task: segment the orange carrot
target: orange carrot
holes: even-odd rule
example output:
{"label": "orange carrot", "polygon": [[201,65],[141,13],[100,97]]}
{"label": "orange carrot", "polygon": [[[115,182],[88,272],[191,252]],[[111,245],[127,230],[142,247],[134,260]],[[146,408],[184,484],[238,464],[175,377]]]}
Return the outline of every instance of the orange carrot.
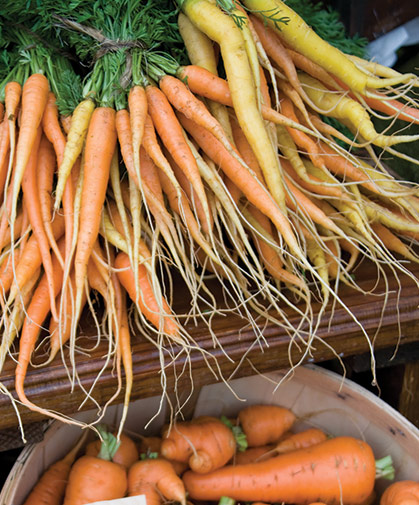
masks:
{"label": "orange carrot", "polygon": [[7,121],[3,120],[0,126],[0,182],[1,184],[0,189],[2,193],[3,193],[8,173],[9,163],[9,150],[10,138],[9,127]]}
{"label": "orange carrot", "polygon": [[118,464],[108,460],[97,457],[84,455],[75,462],[70,472],[68,483],[65,494],[64,505],[81,505],[98,501],[107,500],[111,500],[124,497],[127,489],[127,477],[125,468]]}
{"label": "orange carrot", "polygon": [[234,465],[240,465],[258,462],[275,456],[273,449],[275,445],[272,444],[268,445],[255,447],[251,447],[241,452],[237,452],[234,458]]}
{"label": "orange carrot", "polygon": [[176,423],[171,429],[166,429],[163,434],[163,440],[161,446],[161,453],[163,457],[177,461],[188,462],[191,469],[199,473],[207,473],[223,466],[231,459],[235,452],[236,448],[236,443],[233,431],[217,418],[206,416],[201,416],[188,421]]}
{"label": "orange carrot", "polygon": [[75,312],[75,318],[79,317],[88,261],[99,232],[102,207],[104,203],[107,189],[111,162],[116,145],[115,110],[107,107],[97,107],[93,113],[89,125],[85,148],[83,184],[81,199],[77,245],[74,260],[76,293]]}
{"label": "orange carrot", "polygon": [[129,470],[128,475],[128,496],[135,496],[145,494],[147,505],[161,505],[164,500],[172,501],[181,503],[182,505],[186,505],[186,495],[183,483],[176,473],[172,465],[168,460],[160,459],[148,459],[139,461],[133,464]]}
{"label": "orange carrot", "polygon": [[307,504],[318,501],[333,505],[344,503],[350,505],[361,504],[373,491],[376,473],[374,454],[370,446],[364,442],[350,437],[336,437],[306,449],[302,449],[278,456],[262,462],[243,465],[227,466],[205,475],[189,471],[184,474],[183,480],[190,498],[198,500],[218,500],[222,496],[228,496],[234,500],[247,501],[282,502],[300,504]]}
{"label": "orange carrot", "polygon": [[317,428],[310,428],[305,430],[298,433],[292,433],[288,436],[275,445],[274,449],[274,453],[283,453],[304,448],[307,448],[316,444],[324,441],[327,439],[327,435],[321,430]]}
{"label": "orange carrot", "polygon": [[[11,166],[13,166],[15,151],[16,123],[22,92],[22,88],[21,84],[15,81],[11,81],[6,84],[5,89],[5,123],[8,123],[9,133],[7,139],[10,146],[10,154],[9,171]],[[2,158],[0,153],[0,163]]]}
{"label": "orange carrot", "polygon": [[15,174],[12,186],[12,192],[11,211],[10,216],[11,226],[13,226],[16,217],[17,203],[20,188],[26,167],[36,139],[38,128],[40,125],[48,97],[49,86],[47,78],[42,74],[32,74],[25,82],[22,89],[21,116],[18,140],[16,148],[16,153]]}
{"label": "orange carrot", "polygon": [[23,505],[61,505],[63,500],[71,467],[75,460],[85,439],[86,431],[72,449],[65,457],[55,462],[43,473],[41,477],[26,499]]}
{"label": "orange carrot", "polygon": [[419,482],[411,480],[400,480],[402,481],[395,482],[389,485],[385,490],[381,497],[380,501],[380,505],[419,505]]}
{"label": "orange carrot", "polygon": [[[322,156],[321,156],[319,147],[313,139],[303,132],[294,128],[287,127],[287,129],[297,146],[306,151],[313,164],[317,167],[324,169],[325,167],[325,163]],[[281,94],[281,110],[283,114],[297,123],[299,122],[294,110],[293,104],[289,98]]]}
{"label": "orange carrot", "polygon": [[42,261],[48,281],[49,289],[49,295],[51,307],[51,311],[53,318],[58,320],[58,316],[55,304],[56,289],[53,282],[54,274],[52,270],[52,261],[50,251],[50,244],[44,228],[38,190],[37,177],[38,146],[41,139],[41,129],[39,128],[39,138],[33,143],[33,150],[27,164],[22,181],[22,187],[25,206],[28,212],[29,218],[33,232],[36,237],[41,253]]}
{"label": "orange carrot", "polygon": [[[139,458],[139,453],[136,445],[132,438],[125,434],[121,432],[118,448],[112,458],[112,461],[121,465],[127,469],[131,467]],[[100,453],[101,441],[97,440],[89,443],[86,448],[85,454],[89,456],[96,456]],[[114,433],[114,437],[118,434]]]}
{"label": "orange carrot", "polygon": [[145,123],[148,108],[147,99],[144,87],[139,85],[134,85],[130,90],[128,96],[128,101],[130,121],[132,135],[133,155],[135,171],[139,178],[140,162],[140,147],[142,143]]}
{"label": "orange carrot", "polygon": [[[36,237],[33,233],[23,248],[20,256],[15,268],[15,272],[9,296],[9,303],[14,300],[20,290],[42,264],[42,259],[38,242]],[[58,240],[64,233],[64,220],[62,216],[56,215],[52,223],[53,231],[55,239]]]}
{"label": "orange carrot", "polygon": [[249,447],[262,446],[277,441],[294,424],[296,417],[289,409],[274,405],[252,405],[241,410],[238,415],[238,419],[244,433],[245,433]]}
{"label": "orange carrot", "polygon": [[240,189],[250,202],[268,217],[271,219],[277,229],[281,234],[295,256],[299,259],[302,257],[295,237],[288,220],[274,201],[267,189],[224,148],[211,133],[185,117],[179,114],[180,121],[184,127],[204,151]]}
{"label": "orange carrot", "polygon": [[[40,332],[41,326],[50,310],[51,306],[49,295],[49,282],[45,273],[44,273],[33,295],[30,303],[27,308],[27,312],[20,336],[20,340],[18,360],[15,372],[15,389],[18,396],[22,403],[32,409],[35,407],[27,398],[24,389],[24,383],[27,371],[38,336]],[[58,294],[62,280],[63,272],[57,259],[54,255],[52,260],[53,282],[55,294]],[[62,239],[59,244],[61,252],[65,246]]]}
{"label": "orange carrot", "polygon": [[147,86],[146,91],[150,115],[154,125],[163,143],[172,156],[175,161],[183,171],[194,188],[206,211],[207,220],[209,220],[209,213],[208,204],[203,184],[196,161],[191,151],[184,138],[182,130],[178,120],[170,104],[162,91],[158,88],[154,86]]}
{"label": "orange carrot", "polygon": [[376,92],[377,98],[369,96],[364,98],[365,102],[372,108],[386,114],[390,117],[395,117],[402,120],[417,124],[419,123],[419,110],[416,108],[408,106],[408,105],[394,99],[390,99],[380,93]]}
{"label": "orange carrot", "polygon": [[140,310],[149,321],[157,328],[162,328],[165,333],[171,335],[175,335],[179,333],[179,328],[172,315],[171,310],[164,298],[159,302],[156,300],[146,267],[142,264],[138,265],[138,282],[141,293],[136,293],[136,285],[128,254],[121,252],[115,258],[115,266],[119,280],[128,293],[132,301],[137,304]]}

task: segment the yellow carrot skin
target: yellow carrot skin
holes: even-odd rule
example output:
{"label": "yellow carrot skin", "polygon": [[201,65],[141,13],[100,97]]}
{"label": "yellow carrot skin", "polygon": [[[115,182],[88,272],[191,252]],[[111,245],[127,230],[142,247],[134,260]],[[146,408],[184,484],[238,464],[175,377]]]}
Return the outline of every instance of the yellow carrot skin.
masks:
{"label": "yellow carrot skin", "polygon": [[56,188],[56,196],[54,206],[55,210],[58,210],[63,196],[65,185],[74,164],[81,152],[83,147],[91,117],[95,108],[95,102],[91,99],[87,98],[78,104],[72,115],[71,127],[68,133],[67,140],[62,162],[58,169],[58,178]]}
{"label": "yellow carrot skin", "polygon": [[[418,84],[418,79],[412,74],[407,74],[387,79],[371,77],[357,68],[355,64],[343,53],[318,36],[297,13],[280,0],[243,0],[244,5],[274,29],[288,45],[321,66],[326,70],[336,76],[354,91],[365,93],[367,88],[379,88],[399,84],[413,80]],[[279,23],[279,30],[272,18],[275,12],[279,13],[276,18],[288,18],[288,23]],[[263,12],[267,12],[270,16],[263,16]]]}
{"label": "yellow carrot skin", "polygon": [[253,149],[264,174],[265,179],[270,192],[284,214],[286,214],[285,195],[281,175],[281,171],[277,154],[272,145],[258,106],[255,86],[244,40],[241,31],[230,17],[226,15],[215,5],[206,0],[185,0],[182,4],[183,11],[195,25],[211,39],[219,44],[228,81],[234,108],[240,125]]}
{"label": "yellow carrot skin", "polygon": [[419,140],[419,135],[395,135],[389,136],[377,133],[371,120],[368,113],[360,103],[340,93],[331,92],[317,80],[305,73],[300,73],[299,77],[309,98],[320,108],[324,110],[325,115],[349,121],[353,127],[354,131],[359,133],[366,141],[383,148],[389,147],[400,143],[411,142]]}

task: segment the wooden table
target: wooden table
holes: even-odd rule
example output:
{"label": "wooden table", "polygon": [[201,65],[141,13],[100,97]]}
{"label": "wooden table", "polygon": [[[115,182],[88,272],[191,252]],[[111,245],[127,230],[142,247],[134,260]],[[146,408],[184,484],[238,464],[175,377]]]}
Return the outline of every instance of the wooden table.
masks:
{"label": "wooden table", "polygon": [[[324,341],[316,340],[311,356],[306,356],[304,361],[319,362],[339,356],[346,357],[367,352],[371,344],[375,350],[391,347],[395,348],[399,344],[419,342],[419,288],[412,279],[403,274],[399,286],[393,276],[389,276],[389,293],[384,312],[382,296],[364,295],[342,284],[339,294],[357,320],[357,324],[347,310],[338,305],[327,309],[317,331],[317,336]],[[302,352],[295,344],[288,355],[290,338],[281,326],[268,322],[263,333],[267,343],[255,344],[254,331],[245,327],[245,321],[233,314],[226,317],[214,317],[212,327],[228,358],[219,348],[214,348],[212,339],[204,325],[187,325],[188,331],[199,346],[217,359],[224,377],[238,377],[290,367],[290,358],[294,364],[300,360]],[[85,395],[79,387],[71,393],[68,378],[59,358],[47,367],[31,368],[28,373],[25,386],[28,397],[37,404],[69,414],[77,411]],[[134,337],[132,345],[135,382],[132,399],[161,394],[161,376],[157,348],[142,338]],[[81,384],[86,388],[90,387],[99,370],[104,366],[105,345],[101,345],[94,353],[93,359],[82,355],[78,355],[78,371]],[[201,352],[196,351],[189,354],[195,387],[219,381],[221,375],[215,376],[210,372]],[[116,385],[115,374],[110,364],[104,370],[94,389],[94,397],[101,405],[113,395]],[[0,429],[17,426],[17,418],[9,398],[5,395],[0,395]],[[354,274],[363,289],[371,289],[376,273],[373,266],[364,261]],[[13,393],[14,367],[11,361],[6,364],[1,377],[2,384]],[[43,419],[39,414],[20,408],[23,423],[30,423]],[[174,381],[173,366],[167,368],[168,391],[173,388]],[[179,380],[180,387],[189,388],[190,384],[186,373]],[[185,364],[185,356],[181,355],[176,364],[178,373]],[[414,264],[410,269],[419,280],[419,266]],[[179,309],[188,301],[180,292],[179,297]],[[372,344],[368,342],[360,326],[374,339]],[[377,285],[376,293],[383,289],[384,283],[382,278]],[[82,410],[92,408],[93,403],[89,401],[83,404]],[[121,392],[114,403],[119,403],[123,397]],[[290,321],[294,317],[289,311]]]}

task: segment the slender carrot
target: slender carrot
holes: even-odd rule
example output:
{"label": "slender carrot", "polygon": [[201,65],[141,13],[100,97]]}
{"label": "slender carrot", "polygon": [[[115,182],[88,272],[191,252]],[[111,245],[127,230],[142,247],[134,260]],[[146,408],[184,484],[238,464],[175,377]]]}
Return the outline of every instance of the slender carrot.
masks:
{"label": "slender carrot", "polygon": [[293,254],[300,260],[301,254],[293,232],[287,219],[276,204],[270,194],[262,184],[232,156],[223,147],[209,132],[194,123],[183,116],[179,115],[181,122],[184,127],[206,153],[226,174],[241,190],[251,203],[269,217],[283,237]]}
{"label": "slender carrot", "polygon": [[144,127],[148,109],[147,98],[144,87],[139,85],[135,85],[129,90],[128,99],[129,112],[132,136],[133,155],[135,172],[136,172],[138,178],[140,171],[140,145],[141,147],[144,131]]}
{"label": "slender carrot", "polygon": [[[15,267],[14,278],[10,291],[8,302],[10,304],[15,299],[19,292],[34,273],[42,264],[42,258],[36,236],[33,234],[29,239],[24,247],[23,247],[21,255]],[[58,240],[64,233],[64,220],[62,216],[56,215],[52,223],[53,231],[55,239]]]}
{"label": "slender carrot", "polygon": [[84,170],[80,212],[78,237],[74,260],[76,293],[75,310],[75,316],[77,320],[80,313],[82,296],[86,275],[87,264],[99,231],[100,225],[101,212],[105,198],[108,182],[111,162],[116,145],[115,110],[105,107],[99,107],[94,110],[90,121],[86,140]]}
{"label": "slender carrot", "polygon": [[115,266],[119,280],[128,293],[132,301],[138,305],[140,310],[151,323],[158,329],[162,328],[165,333],[171,335],[176,335],[179,331],[179,327],[174,320],[169,306],[163,297],[159,302],[155,297],[151,283],[146,269],[144,265],[138,265],[138,282],[141,292],[137,294],[135,281],[133,271],[131,267],[129,258],[127,254],[120,252],[115,259]]}
{"label": "slender carrot", "polygon": [[51,312],[54,319],[58,320],[58,315],[55,304],[56,289],[54,285],[54,274],[52,270],[52,261],[50,251],[50,244],[44,228],[39,196],[37,180],[37,174],[38,148],[41,138],[41,130],[39,127],[39,139],[34,142],[31,155],[27,164],[22,181],[22,186],[24,201],[29,217],[32,229],[37,239],[38,245],[41,251],[42,261],[48,281],[49,289],[49,296],[51,307]]}
{"label": "slender carrot", "polygon": [[[8,146],[10,144],[10,151],[8,169],[8,175],[7,180],[9,180],[12,167],[13,167],[14,161],[16,142],[16,123],[18,111],[22,93],[22,88],[21,84],[15,81],[11,81],[6,84],[5,89],[5,121],[8,125],[9,131],[8,135],[4,139]],[[0,147],[0,165],[1,167],[3,153]]]}
{"label": "slender carrot", "polygon": [[[40,331],[43,322],[50,311],[51,307],[49,292],[49,282],[45,273],[44,273],[33,295],[30,303],[26,311],[26,316],[20,336],[19,351],[17,365],[15,371],[15,390],[21,402],[31,410],[37,410],[37,408],[26,396],[24,389],[24,383],[28,368]],[[63,273],[62,269],[56,257],[52,257],[54,295],[57,295],[60,289]],[[62,239],[58,244],[62,251],[64,245]]]}
{"label": "slender carrot", "polygon": [[150,115],[154,125],[163,143],[181,169],[182,169],[194,188],[205,210],[207,221],[210,214],[207,199],[204,188],[195,159],[183,136],[183,133],[178,120],[173,111],[163,92],[154,86],[147,86],[146,89]]}
{"label": "slender carrot", "polygon": [[70,128],[68,132],[66,145],[64,154],[58,169],[58,178],[56,186],[56,193],[55,197],[54,210],[58,210],[60,206],[64,191],[66,181],[76,160],[81,153],[88,130],[89,125],[95,106],[94,101],[88,98],[78,104],[72,114]]}
{"label": "slender carrot", "polygon": [[76,444],[65,456],[48,467],[43,474],[22,505],[61,505],[64,496],[71,467],[75,460],[85,440],[87,434],[87,430],[80,438]]}
{"label": "slender carrot", "polygon": [[11,206],[10,217],[11,226],[13,227],[16,216],[17,208],[17,202],[20,188],[24,174],[37,134],[38,129],[41,123],[44,110],[47,102],[48,96],[49,86],[47,78],[42,74],[32,74],[25,82],[22,90],[21,117],[18,140],[16,148],[16,161],[12,186]]}

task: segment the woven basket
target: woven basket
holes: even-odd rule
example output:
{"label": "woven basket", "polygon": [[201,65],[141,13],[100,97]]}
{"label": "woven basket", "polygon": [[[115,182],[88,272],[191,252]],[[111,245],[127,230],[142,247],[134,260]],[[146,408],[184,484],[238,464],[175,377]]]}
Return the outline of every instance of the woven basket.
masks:
{"label": "woven basket", "polygon": [[[393,457],[397,480],[416,479],[419,474],[419,430],[387,404],[368,391],[349,380],[342,381],[342,376],[313,365],[308,365],[297,369],[291,379],[284,380],[276,387],[284,376],[281,371],[264,375],[232,380],[228,387],[222,383],[203,387],[196,397],[194,415],[222,415],[233,416],[246,405],[255,403],[278,404],[292,409],[298,418],[297,429],[303,429],[309,426],[319,427],[334,435],[349,435],[364,439],[371,445],[377,459],[389,454]],[[47,430],[43,442],[27,446],[22,452],[7,480],[0,495],[0,505],[20,505],[45,468],[65,454],[80,436],[80,429],[53,421]],[[131,406],[126,425],[127,431],[148,435],[156,433],[165,420],[167,405],[161,402],[158,396],[134,402]],[[111,425],[116,425],[121,412],[119,405],[109,409],[104,421]],[[382,480],[376,483],[379,495],[390,482]],[[90,413],[86,412],[79,415],[79,419],[92,421]],[[154,415],[152,422],[145,427]]]}

